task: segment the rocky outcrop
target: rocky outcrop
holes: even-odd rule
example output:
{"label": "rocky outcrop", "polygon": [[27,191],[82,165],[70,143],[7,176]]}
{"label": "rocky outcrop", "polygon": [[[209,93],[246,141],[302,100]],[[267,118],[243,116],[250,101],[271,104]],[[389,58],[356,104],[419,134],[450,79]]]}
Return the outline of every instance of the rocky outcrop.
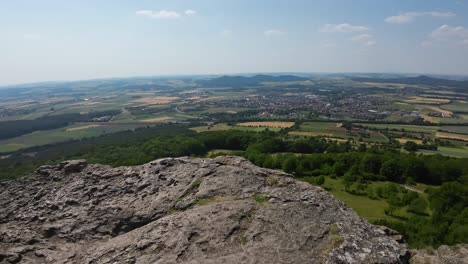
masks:
{"label": "rocky outcrop", "polygon": [[444,245],[435,250],[431,249],[426,249],[416,250],[412,252],[411,263],[414,264],[464,264],[468,263],[468,245],[464,244],[463,245],[449,246]]}
{"label": "rocky outcrop", "polygon": [[214,159],[172,158],[158,160],[141,166],[112,168],[107,166],[88,164],[82,160],[64,162],[56,166],[42,166],[32,176],[0,185],[0,263],[154,263],[158,264],[185,263],[407,263],[409,256],[406,246],[394,239],[394,232],[370,224],[356,215],[356,213],[321,188],[294,180],[290,175],[277,171],[258,168],[246,160],[236,157],[221,157]]}

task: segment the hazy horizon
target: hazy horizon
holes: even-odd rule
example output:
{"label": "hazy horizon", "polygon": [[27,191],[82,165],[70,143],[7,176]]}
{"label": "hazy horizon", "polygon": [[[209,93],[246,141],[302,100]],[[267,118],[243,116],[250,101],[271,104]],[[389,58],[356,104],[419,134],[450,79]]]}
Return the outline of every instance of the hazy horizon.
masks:
{"label": "hazy horizon", "polygon": [[376,3],[370,0],[347,1],[343,0],[317,1],[296,0],[285,2],[234,0],[219,1],[211,0],[112,1],[108,0],[98,1],[86,0],[72,3],[56,0],[33,1],[28,0],[0,3],[0,77],[0,86],[53,81],[71,81],[110,78],[127,78],[137,76],[211,75],[259,73],[381,73],[444,75],[468,75],[468,69],[468,4],[468,0],[434,1],[389,1]]}
{"label": "hazy horizon", "polygon": [[238,72],[236,73],[226,73],[212,74],[208,73],[194,74],[184,74],[162,75],[153,75],[131,76],[114,76],[98,78],[79,79],[50,80],[33,82],[2,84],[0,82],[0,88],[7,88],[21,86],[38,85],[52,83],[68,83],[94,81],[120,79],[125,80],[125,79],[152,78],[158,79],[159,78],[178,78],[201,77],[199,78],[210,77],[235,76],[273,75],[275,76],[286,75],[290,75],[314,77],[327,77],[327,75],[342,75],[343,77],[347,75],[351,76],[356,75],[370,75],[409,76],[413,77],[424,76],[429,76],[437,78],[446,77],[449,79],[463,78],[464,81],[468,76],[468,74],[443,74],[433,73],[389,72]]}

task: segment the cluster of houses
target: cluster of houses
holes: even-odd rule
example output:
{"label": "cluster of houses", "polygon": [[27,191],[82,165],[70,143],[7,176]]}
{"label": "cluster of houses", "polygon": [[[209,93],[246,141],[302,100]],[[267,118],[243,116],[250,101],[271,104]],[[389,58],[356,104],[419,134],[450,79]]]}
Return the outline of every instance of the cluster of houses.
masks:
{"label": "cluster of houses", "polygon": [[277,92],[279,93],[271,93],[244,98],[232,99],[212,102],[214,107],[227,108],[243,108],[258,109],[258,115],[262,117],[287,117],[291,118],[308,116],[311,113],[317,116],[325,116],[331,118],[341,118],[346,117],[358,119],[381,119],[391,114],[385,107],[391,103],[380,97],[357,94],[349,96],[328,96],[309,93],[290,93],[286,94]]}

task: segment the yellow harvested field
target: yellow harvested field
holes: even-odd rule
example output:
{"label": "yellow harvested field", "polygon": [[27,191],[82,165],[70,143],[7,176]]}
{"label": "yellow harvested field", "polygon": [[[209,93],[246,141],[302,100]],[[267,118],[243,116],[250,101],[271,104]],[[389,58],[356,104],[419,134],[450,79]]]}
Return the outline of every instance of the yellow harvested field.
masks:
{"label": "yellow harvested field", "polygon": [[450,101],[449,99],[433,98],[416,96],[415,97],[411,97],[411,99],[403,101],[408,103],[431,104],[446,104],[450,103]]}
{"label": "yellow harvested field", "polygon": [[436,135],[437,138],[453,139],[457,140],[468,141],[468,135],[452,133],[444,132],[437,132]]}
{"label": "yellow harvested field", "polygon": [[82,130],[96,127],[100,127],[102,125],[85,125],[87,126],[83,126],[72,128],[66,129],[67,132]]}
{"label": "yellow harvested field", "polygon": [[170,117],[164,116],[166,117],[160,117],[148,119],[141,120],[142,122],[149,123],[155,123],[168,121],[173,119]]}
{"label": "yellow harvested field", "polygon": [[326,139],[334,141],[340,142],[344,143],[349,141],[346,139],[337,138],[329,137],[325,137]]}
{"label": "yellow harvested field", "polygon": [[287,134],[299,136],[312,136],[310,137],[319,136],[325,136],[330,137],[334,134],[328,133],[318,132],[314,132],[296,131],[292,131]]}
{"label": "yellow harvested field", "polygon": [[440,118],[436,117],[428,116],[430,115],[421,114],[420,116],[425,120],[423,121],[427,121],[428,122],[437,124],[440,123]]}
{"label": "yellow harvested field", "polygon": [[132,101],[133,102],[138,103],[151,104],[149,105],[158,104],[165,104],[170,103],[180,98],[176,97],[158,96],[156,97],[146,97],[137,99]]}
{"label": "yellow harvested field", "polygon": [[436,106],[423,106],[426,108],[432,110],[436,112],[438,112],[448,115],[453,115],[453,112],[452,112],[448,110],[446,110]]}
{"label": "yellow harvested field", "polygon": [[239,126],[248,127],[261,127],[280,128],[289,128],[293,126],[294,126],[295,123],[293,122],[268,122],[264,121],[266,122],[248,122],[240,123],[236,124]]}
{"label": "yellow harvested field", "polygon": [[415,139],[401,138],[397,138],[396,140],[403,144],[409,141],[410,141],[414,142],[418,144],[422,144],[422,140]]}
{"label": "yellow harvested field", "polygon": [[428,92],[432,93],[443,94],[457,94],[456,92],[452,91],[436,90],[429,90]]}
{"label": "yellow harvested field", "polygon": [[328,140],[330,140],[344,143],[349,141],[346,139],[333,137],[333,134],[317,132],[313,132],[297,131],[292,131],[287,134],[292,135],[299,136],[318,137],[322,137]]}
{"label": "yellow harvested field", "polygon": [[215,96],[207,97],[196,96],[188,98],[188,100],[192,100],[198,102],[202,102],[212,100],[216,100],[226,98],[223,96]]}

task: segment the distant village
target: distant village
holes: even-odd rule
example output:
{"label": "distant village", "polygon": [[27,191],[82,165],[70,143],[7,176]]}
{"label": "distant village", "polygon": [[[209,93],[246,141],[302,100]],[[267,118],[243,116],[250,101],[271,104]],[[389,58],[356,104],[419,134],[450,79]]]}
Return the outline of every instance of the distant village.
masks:
{"label": "distant village", "polygon": [[[380,120],[392,116],[414,118],[420,118],[422,114],[418,111],[411,111],[399,109],[396,107],[392,106],[393,102],[381,96],[358,94],[342,97],[321,95],[310,93],[299,94],[289,93],[272,93],[265,95],[259,95],[238,99],[234,99],[210,102],[210,106],[224,108],[249,108],[258,110],[258,116],[263,117],[285,117],[293,118],[310,117],[311,113],[316,116],[340,119],[347,118],[351,119],[372,120]],[[453,117],[447,113],[432,112],[428,116],[447,118]]]}

